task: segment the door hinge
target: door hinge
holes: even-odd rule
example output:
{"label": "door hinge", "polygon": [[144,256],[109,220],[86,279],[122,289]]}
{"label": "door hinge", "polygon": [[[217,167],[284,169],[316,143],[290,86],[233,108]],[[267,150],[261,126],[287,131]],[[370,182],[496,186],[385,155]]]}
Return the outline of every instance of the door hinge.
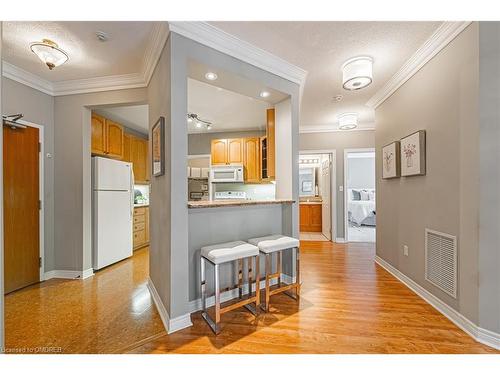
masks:
{"label": "door hinge", "polygon": [[42,208],[42,202],[40,199],[38,202],[38,207],[40,211]]}
{"label": "door hinge", "polygon": [[38,145],[38,151],[41,152],[41,142],[39,142]]}
{"label": "door hinge", "polygon": [[42,266],[42,259],[43,258],[39,257],[39,268],[43,267]]}

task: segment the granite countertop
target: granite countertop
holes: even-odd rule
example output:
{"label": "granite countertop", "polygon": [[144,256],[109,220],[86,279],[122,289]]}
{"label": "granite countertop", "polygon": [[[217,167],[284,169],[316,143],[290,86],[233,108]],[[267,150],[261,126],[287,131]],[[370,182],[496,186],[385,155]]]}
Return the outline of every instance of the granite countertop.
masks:
{"label": "granite countertop", "polygon": [[278,204],[287,204],[294,203],[294,200],[286,199],[262,200],[245,200],[229,199],[227,200],[201,201],[188,201],[188,208],[212,208],[217,207],[240,206],[255,205]]}
{"label": "granite countertop", "polygon": [[312,205],[317,204],[321,205],[322,203],[322,201],[312,200],[310,201],[302,201],[298,202],[302,205],[304,204],[307,205]]}

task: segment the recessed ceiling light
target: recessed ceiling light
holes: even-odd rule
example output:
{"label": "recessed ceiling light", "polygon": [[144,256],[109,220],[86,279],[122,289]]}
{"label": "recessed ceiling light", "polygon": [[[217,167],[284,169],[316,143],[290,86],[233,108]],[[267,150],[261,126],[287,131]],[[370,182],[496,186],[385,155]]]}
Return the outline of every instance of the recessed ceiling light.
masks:
{"label": "recessed ceiling light", "polygon": [[270,93],[266,91],[262,91],[260,94],[260,97],[265,98],[269,97],[270,95]]}
{"label": "recessed ceiling light", "polygon": [[373,60],[371,57],[363,56],[350,59],[342,65],[343,79],[343,88],[347,90],[358,90],[364,88],[372,83],[373,75],[372,66],[373,68]]}
{"label": "recessed ceiling light", "polygon": [[41,61],[51,70],[58,66],[64,64],[69,58],[66,52],[59,48],[56,43],[48,39],[43,39],[42,42],[35,42],[30,44],[30,48],[32,52],[36,54]]}
{"label": "recessed ceiling light", "polygon": [[219,77],[218,76],[216,73],[212,72],[208,72],[205,74],[205,78],[208,80],[214,81],[215,80]]}
{"label": "recessed ceiling light", "polygon": [[356,128],[358,124],[358,117],[357,113],[345,113],[338,116],[339,123],[339,129],[342,130],[350,130]]}

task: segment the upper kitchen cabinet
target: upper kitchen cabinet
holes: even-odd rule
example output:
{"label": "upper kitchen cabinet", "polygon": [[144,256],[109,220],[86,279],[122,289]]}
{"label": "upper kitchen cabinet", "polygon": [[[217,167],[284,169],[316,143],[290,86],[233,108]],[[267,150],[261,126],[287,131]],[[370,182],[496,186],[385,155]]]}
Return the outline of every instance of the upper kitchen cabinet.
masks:
{"label": "upper kitchen cabinet", "polygon": [[211,141],[211,165],[223,165],[236,163],[243,164],[244,144],[242,138],[237,138],[235,139],[215,139]]}
{"label": "upper kitchen cabinet", "polygon": [[133,165],[134,178],[136,183],[149,183],[148,143],[148,141],[144,139],[134,136],[130,136],[130,160]]}
{"label": "upper kitchen cabinet", "polygon": [[272,109],[267,109],[267,114],[266,137],[266,153],[267,175],[267,179],[271,180],[275,180],[276,175],[275,172],[275,108],[270,108]]}
{"label": "upper kitchen cabinet", "polygon": [[243,138],[244,150],[244,156],[243,160],[244,172],[244,178],[245,182],[252,183],[260,183],[260,138],[258,137]]}
{"label": "upper kitchen cabinet", "polygon": [[123,127],[119,124],[93,113],[91,119],[91,131],[92,135],[91,140],[91,148],[92,154],[106,156],[112,158],[122,159],[124,155],[124,132]]}

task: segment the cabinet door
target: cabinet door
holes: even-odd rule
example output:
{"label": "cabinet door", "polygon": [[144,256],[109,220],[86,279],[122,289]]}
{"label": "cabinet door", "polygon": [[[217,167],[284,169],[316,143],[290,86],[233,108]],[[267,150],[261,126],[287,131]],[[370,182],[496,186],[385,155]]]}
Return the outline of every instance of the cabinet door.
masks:
{"label": "cabinet door", "polygon": [[114,158],[119,158],[119,159],[123,158],[124,150],[124,131],[121,125],[110,120],[106,120],[106,124],[107,132],[106,136],[107,140],[106,145],[107,143],[107,155]]}
{"label": "cabinet door", "polygon": [[312,204],[314,205],[310,205],[310,213],[311,211],[310,218],[310,231],[315,232],[321,232],[322,230],[322,205],[320,204]]}
{"label": "cabinet door", "polygon": [[267,170],[269,179],[274,180],[276,175],[275,172],[275,109],[273,108],[267,110],[267,126],[266,130],[267,140]]}
{"label": "cabinet door", "polygon": [[260,154],[259,150],[260,146],[260,138],[256,137],[250,138],[243,138],[244,146],[244,176],[245,182],[260,182],[260,161]]}
{"label": "cabinet door", "polygon": [[144,183],[148,181],[147,168],[147,141],[137,137],[131,135],[131,146],[130,148],[131,160],[133,164],[134,178],[136,182],[140,183]]}
{"label": "cabinet door", "polygon": [[226,164],[227,162],[227,139],[215,139],[211,141],[211,164],[213,165],[217,165]]}
{"label": "cabinet door", "polygon": [[150,233],[149,226],[149,207],[145,207],[145,242],[148,243],[149,243],[149,231]]}
{"label": "cabinet door", "polygon": [[125,133],[124,136],[124,151],[122,160],[126,162],[130,162],[132,161],[131,158],[131,137],[129,134]]}
{"label": "cabinet door", "polygon": [[228,139],[227,142],[227,151],[228,149],[227,158],[227,163],[231,164],[232,163],[243,163],[243,140],[242,138],[239,138],[235,139]]}
{"label": "cabinet door", "polygon": [[101,155],[106,155],[106,120],[102,117],[96,114],[92,113],[91,120],[91,150],[92,154]]}
{"label": "cabinet door", "polygon": [[311,211],[310,213],[309,205],[305,204],[300,204],[299,207],[299,218],[300,216],[299,223],[300,221],[299,230],[302,232],[308,232],[309,230],[310,217]]}

